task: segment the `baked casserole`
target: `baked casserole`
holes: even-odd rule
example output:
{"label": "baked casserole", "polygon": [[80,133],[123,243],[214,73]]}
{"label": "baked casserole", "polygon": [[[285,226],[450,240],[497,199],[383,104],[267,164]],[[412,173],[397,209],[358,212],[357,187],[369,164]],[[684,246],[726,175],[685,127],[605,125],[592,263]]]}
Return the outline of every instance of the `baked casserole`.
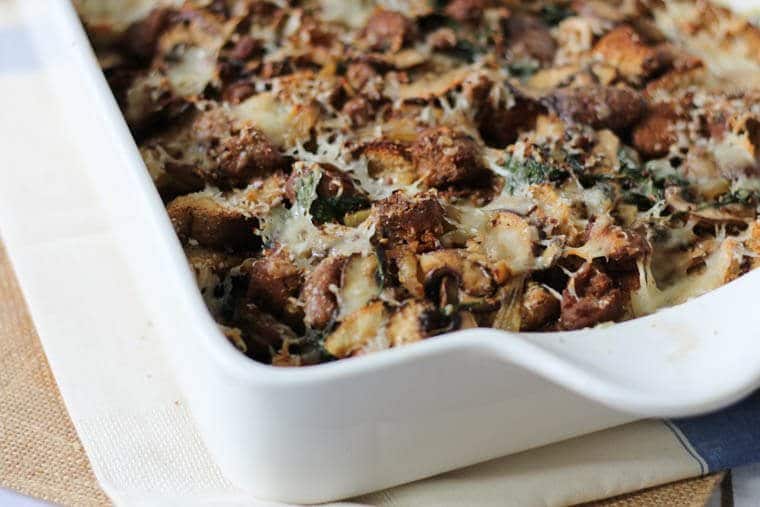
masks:
{"label": "baked casserole", "polygon": [[524,2],[504,0],[221,0],[153,1],[77,0],[77,5],[106,75],[168,211],[208,307],[228,338],[250,358],[280,366],[301,366],[388,349],[460,329],[482,326],[512,331],[572,330],[632,319],[704,294],[760,265],[760,31],[744,19],[709,2],[652,0]]}

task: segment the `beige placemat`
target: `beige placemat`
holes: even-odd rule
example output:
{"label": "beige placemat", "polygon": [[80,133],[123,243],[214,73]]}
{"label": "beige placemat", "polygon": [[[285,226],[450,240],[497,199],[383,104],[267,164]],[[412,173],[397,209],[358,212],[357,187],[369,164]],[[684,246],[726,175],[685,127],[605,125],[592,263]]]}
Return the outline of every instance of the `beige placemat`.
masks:
{"label": "beige placemat", "polygon": [[[0,355],[0,486],[52,502],[67,505],[108,505],[109,501],[97,483],[59,393],[4,249],[0,242],[0,343],[2,347]],[[707,477],[679,482],[591,504],[598,507],[647,506],[672,506],[703,507],[722,479],[722,473]]]}

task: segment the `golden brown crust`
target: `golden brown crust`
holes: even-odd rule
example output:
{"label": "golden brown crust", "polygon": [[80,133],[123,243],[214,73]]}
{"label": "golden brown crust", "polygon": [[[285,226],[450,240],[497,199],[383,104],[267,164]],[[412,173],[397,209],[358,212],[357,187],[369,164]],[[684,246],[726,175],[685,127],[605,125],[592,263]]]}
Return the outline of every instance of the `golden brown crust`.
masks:
{"label": "golden brown crust", "polygon": [[183,243],[197,242],[199,245],[218,249],[245,250],[255,250],[261,243],[260,239],[254,232],[258,224],[256,219],[236,210],[227,207],[219,203],[212,197],[202,194],[192,194],[178,197],[168,204],[167,211],[177,234]]}
{"label": "golden brown crust", "polygon": [[283,168],[286,162],[269,138],[258,129],[246,125],[238,129],[230,120],[220,117],[218,110],[200,116],[193,126],[199,140],[214,163],[210,167],[201,169],[200,174],[206,181],[221,187],[235,187],[244,186],[257,176],[265,176]]}
{"label": "golden brown crust", "polygon": [[419,194],[411,198],[406,196],[401,192],[395,192],[389,197],[377,203],[373,211],[376,217],[377,225],[376,241],[381,247],[391,249],[395,247],[402,247],[416,253],[420,253],[431,250],[437,247],[439,237],[443,234],[445,225],[443,208],[434,194]]}
{"label": "golden brown crust", "polygon": [[639,82],[666,67],[671,61],[666,51],[657,48],[644,43],[638,33],[630,25],[621,25],[606,34],[598,41],[593,50],[594,54],[617,69],[620,74],[632,82]]}
{"label": "golden brown crust", "polygon": [[651,105],[639,123],[634,127],[632,135],[632,145],[647,159],[665,156],[669,152],[670,148],[677,140],[676,123],[682,118],[675,110],[674,105],[667,103],[658,103]]}
{"label": "golden brown crust", "polygon": [[462,183],[475,182],[487,176],[488,172],[484,165],[480,147],[471,137],[447,127],[438,127],[425,130],[420,133],[416,141],[410,148],[411,154],[417,170],[425,184],[431,187],[440,188]]}

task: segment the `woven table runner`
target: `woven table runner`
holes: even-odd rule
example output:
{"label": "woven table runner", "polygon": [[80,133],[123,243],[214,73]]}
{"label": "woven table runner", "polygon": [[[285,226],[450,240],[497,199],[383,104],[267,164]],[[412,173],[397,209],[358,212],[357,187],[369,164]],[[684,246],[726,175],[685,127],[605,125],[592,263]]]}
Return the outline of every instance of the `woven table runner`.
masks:
{"label": "woven table runner", "polygon": [[[51,502],[66,505],[106,505],[110,503],[98,484],[71,422],[49,367],[4,248],[0,242],[0,342],[2,349],[0,356],[0,486]],[[588,505],[609,507],[636,506],[667,506],[703,507],[722,480],[722,473],[702,478],[682,481],[636,493],[597,502]]]}
{"label": "woven table runner", "polygon": [[2,349],[0,356],[0,486],[51,502],[67,505],[102,505],[110,503],[97,483],[59,393],[4,249],[0,243],[0,342]]}

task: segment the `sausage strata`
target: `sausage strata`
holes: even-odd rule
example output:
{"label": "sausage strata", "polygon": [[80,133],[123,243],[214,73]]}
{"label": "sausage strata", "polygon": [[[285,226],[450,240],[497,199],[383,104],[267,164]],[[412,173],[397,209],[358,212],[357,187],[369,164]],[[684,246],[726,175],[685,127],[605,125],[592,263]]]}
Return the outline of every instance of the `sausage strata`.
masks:
{"label": "sausage strata", "polygon": [[208,307],[230,342],[251,359],[278,366],[304,366],[368,354],[476,326],[528,333],[577,330],[636,318],[701,295],[760,266],[760,29],[733,13],[706,0],[628,1],[565,0],[518,2],[491,0],[396,1],[308,0],[142,1],[139,9],[93,7],[97,2],[75,0],[104,71],[162,199]]}

